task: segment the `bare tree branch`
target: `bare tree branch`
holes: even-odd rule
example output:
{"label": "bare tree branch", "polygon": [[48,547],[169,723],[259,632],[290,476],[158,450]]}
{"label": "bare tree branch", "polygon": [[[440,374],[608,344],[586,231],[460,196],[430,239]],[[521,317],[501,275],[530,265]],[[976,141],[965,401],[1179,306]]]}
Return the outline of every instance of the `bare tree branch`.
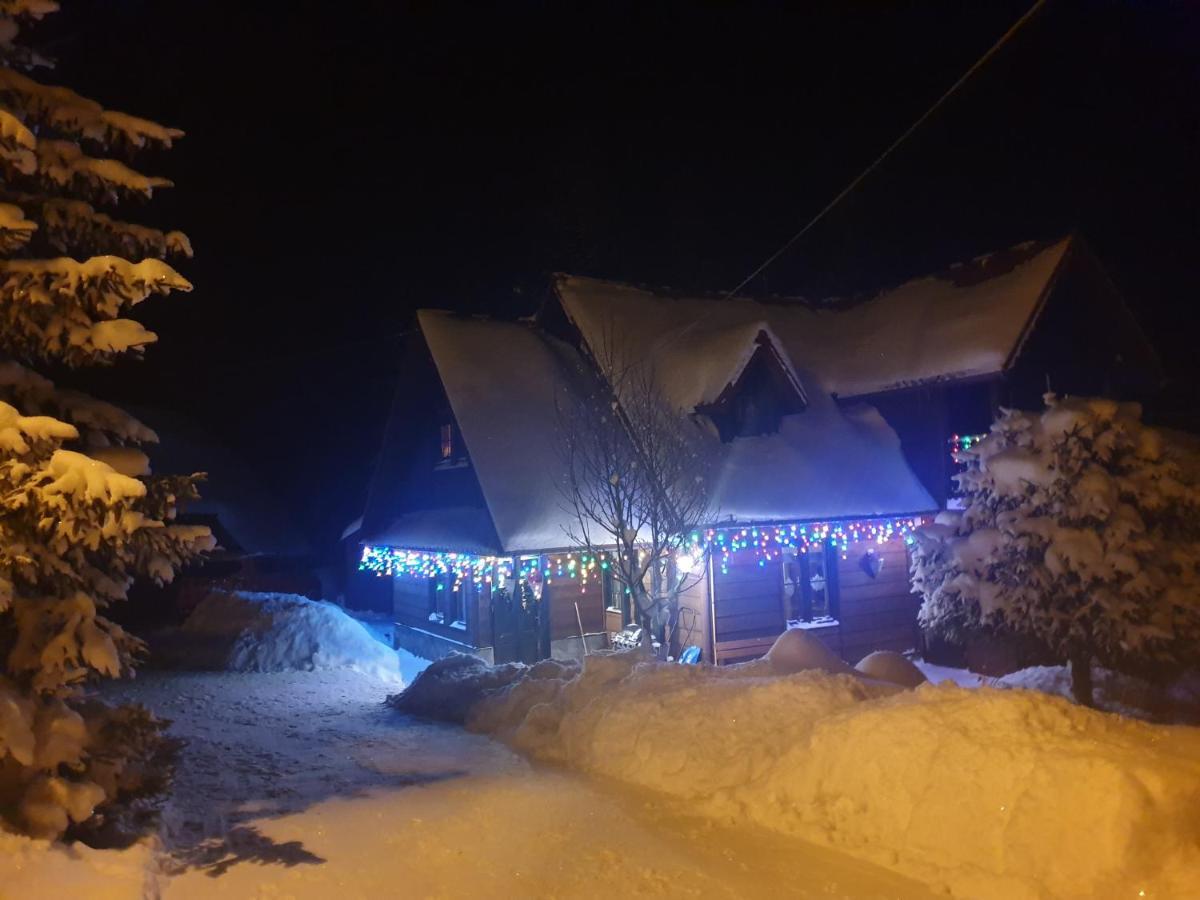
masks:
{"label": "bare tree branch", "polygon": [[675,407],[665,393],[651,361],[633,359],[611,323],[606,323],[595,346],[588,347],[594,367],[592,382],[582,397],[563,395],[556,403],[559,448],[568,475],[562,485],[563,508],[570,515],[571,525],[565,529],[569,541],[596,556],[610,559],[610,574],[633,601],[640,624],[657,634],[667,632],[677,620],[679,595],[702,577],[702,565],[683,573],[674,563],[680,555],[697,553],[692,536],[712,520],[712,473],[716,459],[711,439],[688,413]]}

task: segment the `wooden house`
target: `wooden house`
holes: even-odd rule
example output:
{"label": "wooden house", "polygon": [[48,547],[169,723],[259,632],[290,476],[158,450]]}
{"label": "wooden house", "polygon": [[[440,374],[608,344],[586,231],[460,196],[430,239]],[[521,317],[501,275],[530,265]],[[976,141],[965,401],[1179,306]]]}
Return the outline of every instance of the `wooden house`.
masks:
{"label": "wooden house", "polygon": [[1137,400],[1151,396],[1166,379],[1158,356],[1099,261],[1082,238],[1072,235],[1049,243],[1026,243],[975,259],[864,298],[841,302],[801,319],[802,325],[790,334],[789,349],[809,360],[840,404],[865,403],[877,408],[900,437],[908,461],[940,506],[953,495],[957,452],[987,430],[1001,407],[1038,409],[1046,392]]}
{"label": "wooden house", "polygon": [[[564,396],[579,396],[597,376],[596,349],[616,336],[628,357],[651,365],[670,402],[703,428],[720,462],[713,497],[718,516],[702,530],[706,569],[682,599],[678,642],[699,647],[705,660],[723,663],[760,656],[785,628],[806,628],[851,662],[876,649],[904,650],[917,644],[916,599],[910,591],[906,550],[911,530],[946,501],[951,461],[947,439],[985,428],[995,404],[1019,395],[1044,374],[1056,390],[1134,387],[1158,377],[1157,364],[1124,306],[1076,238],[1045,245],[1026,245],[863,299],[823,304],[686,296],[589,278],[558,276],[545,306],[530,320],[508,322],[421,311],[363,517],[348,537],[360,569],[350,601],[394,610],[398,644],[432,658],[458,648],[498,661],[573,654],[601,647],[629,620],[629,609],[600,560],[570,545],[562,491],[566,469],[555,438],[557,406]],[[1042,328],[1075,317],[1090,304],[1095,319],[1052,339]],[[1079,350],[1049,352],[1062,335],[1084,342]]]}

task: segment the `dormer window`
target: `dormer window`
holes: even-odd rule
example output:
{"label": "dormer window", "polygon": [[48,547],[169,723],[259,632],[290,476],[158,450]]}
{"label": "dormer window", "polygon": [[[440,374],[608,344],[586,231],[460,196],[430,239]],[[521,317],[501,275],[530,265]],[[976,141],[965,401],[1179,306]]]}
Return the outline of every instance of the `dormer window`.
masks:
{"label": "dormer window", "polygon": [[756,340],[757,348],[735,381],[729,384],[714,403],[697,408],[697,412],[707,415],[716,426],[723,442],[729,442],[740,437],[751,437],[777,433],[784,416],[800,412],[806,407],[805,398],[789,366],[783,362],[770,338],[763,332]]}

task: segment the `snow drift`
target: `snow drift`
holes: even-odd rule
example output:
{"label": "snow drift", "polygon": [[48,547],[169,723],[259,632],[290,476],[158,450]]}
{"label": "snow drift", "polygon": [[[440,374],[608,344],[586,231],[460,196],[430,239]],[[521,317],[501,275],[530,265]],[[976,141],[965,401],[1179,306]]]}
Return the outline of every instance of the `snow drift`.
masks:
{"label": "snow drift", "polygon": [[212,593],[202,600],[183,625],[179,651],[172,651],[173,662],[184,667],[249,672],[351,668],[383,678],[400,680],[401,674],[397,653],[374,638],[366,627],[331,602],[311,600],[300,595],[236,591]]}
{"label": "snow drift", "polygon": [[749,823],[834,847],[971,898],[1047,898],[1130,896],[1200,896],[1200,730],[1130,721],[1033,692],[924,685],[911,691],[853,674],[817,670],[775,674],[767,663],[722,669],[658,664],[634,653],[590,657],[584,666],[554,662],[497,676],[486,666],[450,660],[434,663],[406,694],[411,698],[449,690],[471,729],[496,735],[532,757],[638,785],[686,801],[691,810],[729,824]]}
{"label": "snow drift", "polygon": [[68,845],[0,831],[0,898],[39,898],[86,897],[90,900],[139,900],[160,895],[161,885],[152,847],[147,843],[140,843],[123,850],[97,850],[78,842]]}

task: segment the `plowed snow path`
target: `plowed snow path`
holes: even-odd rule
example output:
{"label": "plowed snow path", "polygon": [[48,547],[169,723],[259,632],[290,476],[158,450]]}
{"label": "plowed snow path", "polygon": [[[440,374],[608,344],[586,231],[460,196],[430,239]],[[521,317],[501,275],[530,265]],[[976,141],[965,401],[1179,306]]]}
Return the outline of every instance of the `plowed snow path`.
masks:
{"label": "plowed snow path", "polygon": [[115,691],[175,721],[173,732],[189,741],[165,822],[170,878],[163,884],[166,898],[309,898],[624,897],[629,896],[726,897],[923,898],[931,896],[921,885],[835,853],[749,829],[724,829],[686,815],[659,798],[571,774],[532,766],[500,744],[455,728],[406,719],[381,706],[395,686],[351,671],[277,674],[149,673]]}

